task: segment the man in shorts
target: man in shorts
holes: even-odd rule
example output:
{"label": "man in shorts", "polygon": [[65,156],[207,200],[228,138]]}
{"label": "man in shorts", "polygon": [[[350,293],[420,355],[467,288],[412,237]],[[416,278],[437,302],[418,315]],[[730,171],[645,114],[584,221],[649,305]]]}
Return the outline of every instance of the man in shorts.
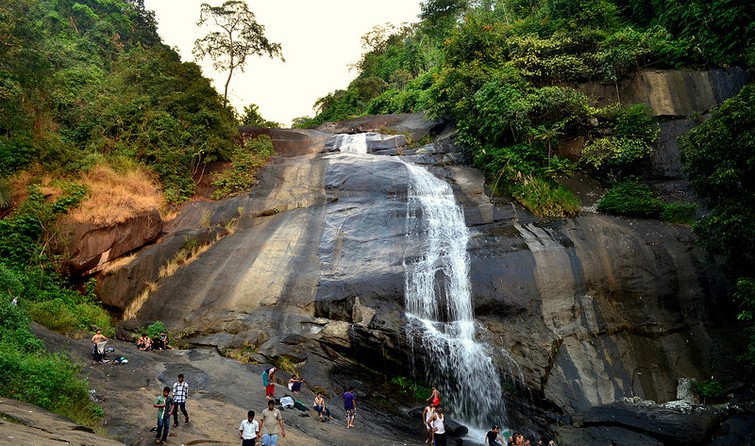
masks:
{"label": "man in shorts", "polygon": [[347,391],[343,394],[344,406],[345,413],[347,422],[347,428],[352,428],[354,424],[356,409],[356,395],[354,392],[354,387],[350,386]]}

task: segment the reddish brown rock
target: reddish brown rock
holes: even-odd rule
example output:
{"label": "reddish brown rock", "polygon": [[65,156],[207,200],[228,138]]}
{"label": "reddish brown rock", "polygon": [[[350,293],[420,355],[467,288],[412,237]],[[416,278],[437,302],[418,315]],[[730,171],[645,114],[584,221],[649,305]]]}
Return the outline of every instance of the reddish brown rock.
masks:
{"label": "reddish brown rock", "polygon": [[61,244],[58,248],[65,258],[64,267],[69,274],[82,275],[87,275],[95,272],[108,262],[153,242],[158,237],[162,230],[163,222],[158,209],[153,209],[135,215],[122,222],[104,225],[100,224],[74,222],[68,219],[64,219],[59,223],[59,227]]}

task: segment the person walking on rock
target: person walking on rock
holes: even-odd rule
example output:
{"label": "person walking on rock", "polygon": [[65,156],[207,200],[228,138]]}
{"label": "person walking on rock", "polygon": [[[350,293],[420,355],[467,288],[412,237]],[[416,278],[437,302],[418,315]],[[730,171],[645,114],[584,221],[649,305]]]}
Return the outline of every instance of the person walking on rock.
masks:
{"label": "person walking on rock", "polygon": [[280,435],[285,438],[285,430],[283,420],[279,410],[275,406],[275,402],[272,400],[268,400],[268,408],[262,411],[259,429],[262,436],[262,446],[277,446],[278,436]]}
{"label": "person walking on rock", "polygon": [[343,394],[344,406],[347,424],[347,428],[352,428],[354,425],[355,416],[356,412],[356,395],[354,391],[354,387],[350,386],[347,391]]}
{"label": "person walking on rock", "polygon": [[185,424],[189,424],[189,416],[186,410],[185,405],[188,394],[188,385],[184,380],[184,374],[178,374],[178,381],[173,386],[173,395],[174,405],[173,410],[174,428],[178,426],[178,409],[180,409],[185,418]]}
{"label": "person walking on rock", "polygon": [[247,418],[242,421],[239,428],[239,434],[242,441],[242,446],[254,446],[259,436],[259,425],[258,421],[254,419],[255,415],[255,411],[249,410],[247,414]]}
{"label": "person walking on rock", "polygon": [[155,444],[167,444],[167,438],[169,434],[170,419],[173,409],[173,400],[170,396],[171,388],[166,386],[163,390],[162,395],[158,396],[154,402],[153,407],[157,408],[157,430]]}

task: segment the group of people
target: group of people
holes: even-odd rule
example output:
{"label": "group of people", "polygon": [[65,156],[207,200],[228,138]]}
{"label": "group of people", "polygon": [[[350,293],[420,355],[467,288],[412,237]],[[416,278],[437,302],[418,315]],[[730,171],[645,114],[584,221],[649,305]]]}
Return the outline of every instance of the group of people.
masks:
{"label": "group of people", "polygon": [[172,348],[169,343],[168,337],[167,333],[163,331],[151,338],[145,333],[142,334],[136,343],[140,351],[163,350],[173,349]]}
{"label": "group of people", "polygon": [[[275,389],[275,375],[279,368],[273,366],[264,370],[261,375],[267,401],[267,409],[262,411],[259,422],[255,419],[256,413],[252,410],[248,411],[247,418],[242,421],[239,427],[239,436],[242,441],[242,446],[254,446],[259,439],[263,446],[276,446],[279,436],[285,437],[285,429],[280,410],[276,408]],[[343,395],[345,415],[346,415],[347,428],[353,427],[356,413],[356,393],[351,385]],[[321,421],[331,420],[332,416],[322,392],[317,392],[313,404],[313,408],[318,414]],[[305,380],[295,374],[288,380],[288,389],[298,395]]]}
{"label": "group of people", "polygon": [[[156,444],[167,444],[167,439],[169,432],[171,415],[174,421],[173,426],[174,428],[178,426],[178,416],[179,410],[184,415],[184,424],[189,424],[189,416],[185,406],[187,401],[189,386],[185,381],[183,374],[179,374],[177,379],[172,388],[167,386],[163,388],[162,394],[157,397],[153,403],[153,407],[157,408]],[[171,390],[173,394],[171,397]]]}
{"label": "group of people", "polygon": [[[446,435],[446,423],[444,410],[440,402],[440,393],[437,388],[433,386],[431,395],[425,400],[427,404],[422,413],[422,419],[424,424],[425,440],[425,444],[436,446],[446,446],[447,442]],[[495,424],[487,433],[484,439],[484,446],[504,446],[503,440],[499,439],[500,427]],[[512,433],[507,440],[507,445],[512,446],[531,446],[530,440],[525,440],[524,434],[516,433]],[[555,442],[548,436],[542,435],[537,443],[533,444],[539,446],[555,446]]]}
{"label": "group of people", "polygon": [[[502,446],[503,442],[497,437],[500,433],[500,426],[493,426],[491,430],[486,435],[484,442],[484,446]],[[511,434],[507,440],[507,444],[510,446],[530,446],[533,444],[530,440],[526,440],[524,435],[520,433],[515,432]],[[533,445],[540,446],[554,446],[556,445],[555,441],[546,435],[540,435],[540,439]]]}
{"label": "group of people", "polygon": [[445,417],[443,409],[440,403],[440,393],[437,388],[433,385],[431,395],[425,400],[428,404],[423,411],[422,418],[424,423],[425,435],[425,444],[431,444],[435,446],[446,446],[447,442],[445,424]]}

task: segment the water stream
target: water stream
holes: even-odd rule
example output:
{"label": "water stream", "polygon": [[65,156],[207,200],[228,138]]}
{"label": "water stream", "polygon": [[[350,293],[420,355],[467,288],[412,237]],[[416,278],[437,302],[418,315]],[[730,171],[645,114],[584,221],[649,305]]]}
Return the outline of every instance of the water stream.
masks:
{"label": "water stream", "polygon": [[449,185],[420,166],[407,164],[411,180],[409,185],[407,203],[407,253],[404,259],[406,274],[405,291],[406,311],[409,321],[407,333],[414,350],[422,349],[429,381],[437,386],[443,395],[447,410],[457,419],[471,427],[483,428],[506,419],[505,407],[501,398],[501,384],[497,369],[485,344],[476,339],[476,324],[473,312],[469,276],[469,260],[466,249],[469,235],[462,212]]}

